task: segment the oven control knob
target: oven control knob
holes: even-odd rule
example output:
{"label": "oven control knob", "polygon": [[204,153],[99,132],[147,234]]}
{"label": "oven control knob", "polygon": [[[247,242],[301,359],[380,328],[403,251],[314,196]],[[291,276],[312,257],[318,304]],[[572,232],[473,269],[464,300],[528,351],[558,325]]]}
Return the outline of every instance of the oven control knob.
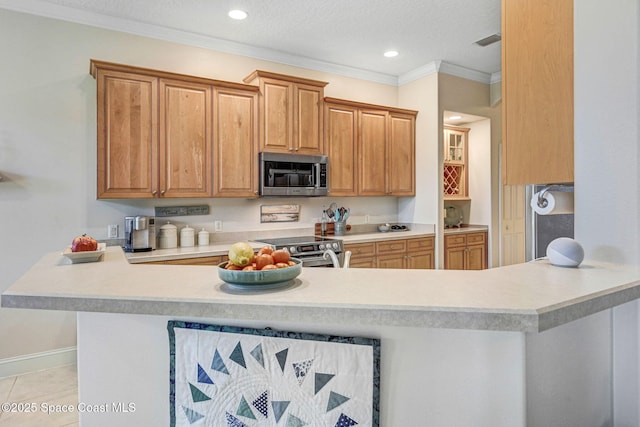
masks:
{"label": "oven control knob", "polygon": [[320,250],[324,250],[325,249],[325,245],[323,244],[319,244],[319,248]]}
{"label": "oven control knob", "polygon": [[297,251],[296,247],[292,246],[289,248],[289,252],[292,253],[296,253]]}
{"label": "oven control knob", "polygon": [[339,244],[337,243],[333,243],[332,245],[335,250],[338,250],[339,248]]}

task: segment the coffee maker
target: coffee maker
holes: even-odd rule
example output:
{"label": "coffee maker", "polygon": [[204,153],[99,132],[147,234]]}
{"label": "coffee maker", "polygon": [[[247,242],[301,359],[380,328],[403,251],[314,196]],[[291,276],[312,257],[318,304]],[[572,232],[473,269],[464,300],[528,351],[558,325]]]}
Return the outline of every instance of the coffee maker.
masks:
{"label": "coffee maker", "polygon": [[145,252],[155,250],[156,246],[155,217],[139,216],[127,216],[125,219],[125,252]]}

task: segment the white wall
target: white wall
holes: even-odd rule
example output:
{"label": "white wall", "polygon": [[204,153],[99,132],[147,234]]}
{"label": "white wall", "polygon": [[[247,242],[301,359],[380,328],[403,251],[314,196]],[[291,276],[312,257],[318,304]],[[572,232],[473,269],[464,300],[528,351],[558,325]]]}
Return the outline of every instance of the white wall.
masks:
{"label": "white wall", "polygon": [[324,323],[237,321],[229,319],[179,319],[157,316],[102,313],[78,313],[79,323],[78,337],[79,397],[81,402],[133,402],[137,406],[134,413],[107,412],[103,413],[79,413],[81,425],[85,427],[122,426],[163,426],[169,424],[169,351],[166,326],[169,319],[260,328],[270,327],[276,330],[377,338],[381,340],[380,371],[380,427],[423,426],[525,427],[525,334],[516,332],[461,330],[436,328],[394,327]]}
{"label": "white wall", "polygon": [[[640,262],[640,150],[640,88],[638,80],[640,73],[640,8],[637,1],[619,0],[604,4],[597,0],[574,1],[575,32],[575,84],[575,237],[585,247],[586,258],[635,264]],[[639,305],[637,301],[612,310],[613,326],[613,365],[614,421],[616,426],[640,426]]]}
{"label": "white wall", "polygon": [[[75,24],[18,13],[0,9],[0,49],[3,65],[0,69],[0,173],[7,179],[0,183],[0,217],[2,241],[0,248],[0,291],[5,290],[45,253],[63,250],[75,235],[87,232],[97,238],[106,238],[106,224],[120,224],[122,229],[124,216],[133,213],[152,214],[155,205],[210,204],[211,216],[188,219],[212,227],[214,218],[223,220],[225,231],[266,228],[259,221],[259,205],[279,203],[284,200],[202,199],[163,201],[96,201],[96,116],[95,81],[89,74],[90,58],[237,82],[257,68],[331,82],[324,90],[327,96],[393,106],[397,104],[397,87],[247,58]],[[12,344],[0,346],[0,360],[75,345],[75,313],[0,309],[0,342]],[[372,220],[397,218],[397,198],[334,199],[339,203],[352,207],[353,223],[363,220],[365,214],[372,214]],[[330,198],[299,200],[302,207],[301,221],[277,227],[312,226],[314,218],[319,217],[323,205],[335,200]]]}
{"label": "white wall", "polygon": [[472,199],[468,219],[468,223],[473,224],[482,224],[492,226],[492,195],[494,192],[492,188],[492,162],[491,155],[492,151],[491,138],[491,121],[487,119],[465,125],[466,127],[470,128],[469,135],[470,144],[468,153],[469,155],[469,193]]}
{"label": "white wall", "polygon": [[400,199],[399,208],[400,221],[433,224],[437,223],[439,214],[437,208],[440,185],[435,177],[440,177],[438,162],[438,133],[440,118],[437,104],[438,88],[437,83],[439,77],[436,73],[404,85],[399,88],[399,102],[403,107],[419,111],[416,120],[416,197]]}

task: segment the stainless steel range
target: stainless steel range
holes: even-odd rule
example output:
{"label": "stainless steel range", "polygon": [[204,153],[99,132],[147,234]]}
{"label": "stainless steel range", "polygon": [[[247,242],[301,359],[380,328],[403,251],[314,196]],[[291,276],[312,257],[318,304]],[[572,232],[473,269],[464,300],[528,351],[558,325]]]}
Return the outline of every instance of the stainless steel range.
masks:
{"label": "stainless steel range", "polygon": [[343,245],[342,240],[312,236],[304,236],[302,237],[293,237],[266,239],[259,239],[259,241],[273,246],[277,249],[285,249],[289,251],[292,256],[301,259],[304,267],[329,267],[333,266],[331,259],[326,259],[322,256],[326,250],[331,249],[341,260],[343,251]]}

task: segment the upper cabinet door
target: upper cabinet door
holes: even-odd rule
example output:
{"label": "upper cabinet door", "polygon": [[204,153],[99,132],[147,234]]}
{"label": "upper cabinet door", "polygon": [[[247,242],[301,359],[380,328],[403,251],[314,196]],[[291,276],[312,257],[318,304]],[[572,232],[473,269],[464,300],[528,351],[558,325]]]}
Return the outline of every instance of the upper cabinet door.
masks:
{"label": "upper cabinet door", "polygon": [[327,83],[313,80],[279,74],[260,70],[256,70],[244,79],[245,83],[253,84],[258,83],[260,88],[260,151],[305,154],[323,154],[324,133],[323,129],[324,89]]}
{"label": "upper cabinet door", "polygon": [[357,108],[344,105],[331,104],[327,103],[325,119],[326,152],[330,162],[329,167],[330,196],[357,196],[357,132]]}
{"label": "upper cabinet door", "polygon": [[361,110],[359,114],[359,138],[358,142],[359,170],[359,194],[363,196],[387,195],[386,175],[387,139],[387,123],[388,111],[365,110]]}
{"label": "upper cabinet door", "polygon": [[257,197],[257,134],[258,96],[257,92],[253,92],[224,88],[214,88],[214,179],[214,197]]}
{"label": "upper cabinet door", "polygon": [[387,189],[390,195],[399,196],[411,196],[415,195],[415,116],[395,113],[392,112],[389,116],[389,139],[387,148],[388,164],[387,173],[388,187]]}
{"label": "upper cabinet door", "polygon": [[294,109],[295,113],[294,122],[294,139],[293,143],[294,151],[300,154],[320,154],[324,153],[323,146],[323,88],[309,85],[297,84],[294,87],[294,96],[295,102]]}
{"label": "upper cabinet door", "polygon": [[97,85],[97,195],[98,199],[117,198],[153,198],[157,187],[157,126],[158,122],[157,109],[157,96],[158,78],[110,70],[98,70],[96,73]]}
{"label": "upper cabinet door", "polygon": [[260,120],[263,131],[263,136],[261,140],[261,151],[273,151],[290,152],[293,145],[293,88],[291,83],[268,79],[264,79],[261,83],[263,98],[263,106],[262,115]]}
{"label": "upper cabinet door", "polygon": [[469,187],[468,178],[469,174],[468,161],[468,136],[469,128],[456,127],[452,126],[444,126],[443,190],[444,200],[469,199]]}
{"label": "upper cabinet door", "polygon": [[502,106],[503,142],[503,183],[507,185],[572,182],[574,178],[573,39],[573,0],[540,1],[536,0],[502,0]]}
{"label": "upper cabinet door", "polygon": [[160,83],[160,193],[161,197],[212,197],[212,176],[211,127],[212,119],[211,108],[212,102],[210,85],[162,79]]}

